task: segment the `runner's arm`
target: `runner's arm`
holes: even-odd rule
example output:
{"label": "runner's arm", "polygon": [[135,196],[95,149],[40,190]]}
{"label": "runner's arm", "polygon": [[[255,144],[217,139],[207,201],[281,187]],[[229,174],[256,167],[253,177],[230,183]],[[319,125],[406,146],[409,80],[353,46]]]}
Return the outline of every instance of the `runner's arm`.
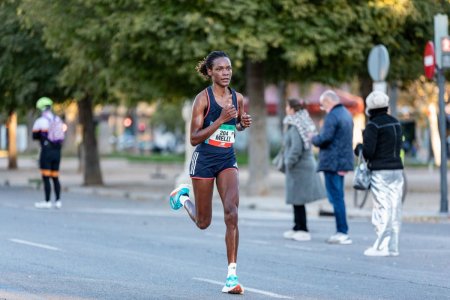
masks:
{"label": "runner's arm", "polygon": [[251,116],[247,114],[244,110],[244,99],[242,94],[238,93],[236,93],[237,95],[238,109],[238,115],[236,128],[238,131],[242,131],[251,126],[252,120]]}
{"label": "runner's arm", "polygon": [[42,118],[38,118],[34,123],[33,125],[32,132],[32,139],[35,140],[40,140],[46,137],[43,132],[47,133],[47,130],[44,130],[43,122],[44,122]]}

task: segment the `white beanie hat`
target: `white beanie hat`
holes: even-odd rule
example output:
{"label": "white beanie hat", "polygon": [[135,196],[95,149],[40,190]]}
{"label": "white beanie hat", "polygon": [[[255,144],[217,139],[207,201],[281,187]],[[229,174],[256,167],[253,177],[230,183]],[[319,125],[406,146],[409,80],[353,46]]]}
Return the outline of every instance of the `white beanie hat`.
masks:
{"label": "white beanie hat", "polygon": [[386,107],[390,106],[389,105],[389,97],[384,93],[380,91],[374,91],[368,95],[366,99],[366,115],[369,115],[368,110]]}

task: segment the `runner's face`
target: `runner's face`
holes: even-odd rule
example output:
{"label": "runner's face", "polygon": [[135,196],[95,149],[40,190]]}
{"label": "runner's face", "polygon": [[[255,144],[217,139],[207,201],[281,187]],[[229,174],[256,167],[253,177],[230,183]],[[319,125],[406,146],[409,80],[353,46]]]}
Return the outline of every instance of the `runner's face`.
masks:
{"label": "runner's face", "polygon": [[220,86],[221,86],[225,87],[229,85],[231,80],[232,74],[232,68],[230,59],[226,57],[219,57],[221,58],[216,58],[213,62],[213,64],[212,69],[208,69],[208,74],[211,78],[213,82],[214,83]]}

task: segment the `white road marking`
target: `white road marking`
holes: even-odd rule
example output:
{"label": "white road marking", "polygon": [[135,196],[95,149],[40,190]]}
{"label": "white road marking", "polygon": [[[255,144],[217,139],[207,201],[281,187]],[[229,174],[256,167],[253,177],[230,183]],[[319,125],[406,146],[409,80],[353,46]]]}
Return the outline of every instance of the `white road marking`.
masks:
{"label": "white road marking", "polygon": [[[291,297],[282,295],[266,291],[252,288],[250,288],[246,286],[244,286],[244,290],[246,291],[264,295],[270,297],[281,299],[294,299]],[[195,280],[205,282],[222,286],[223,284],[223,282],[202,278],[199,278],[195,277],[191,279]]]}
{"label": "white road marking", "polygon": [[29,245],[27,246],[32,246],[49,250],[56,251],[60,251],[60,249],[58,248],[43,244],[35,243],[23,240],[17,239],[9,239],[9,241],[20,244]]}

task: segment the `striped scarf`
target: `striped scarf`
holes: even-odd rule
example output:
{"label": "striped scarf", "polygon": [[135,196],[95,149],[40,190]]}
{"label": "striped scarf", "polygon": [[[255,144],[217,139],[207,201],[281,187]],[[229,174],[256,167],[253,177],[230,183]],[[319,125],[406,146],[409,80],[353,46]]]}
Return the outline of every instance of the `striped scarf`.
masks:
{"label": "striped scarf", "polygon": [[311,148],[311,143],[309,139],[310,134],[313,133],[314,135],[318,133],[315,125],[308,112],[306,109],[301,109],[292,115],[288,115],[284,118],[283,123],[285,126],[292,125],[296,127],[302,139],[304,144],[304,148],[308,150]]}

